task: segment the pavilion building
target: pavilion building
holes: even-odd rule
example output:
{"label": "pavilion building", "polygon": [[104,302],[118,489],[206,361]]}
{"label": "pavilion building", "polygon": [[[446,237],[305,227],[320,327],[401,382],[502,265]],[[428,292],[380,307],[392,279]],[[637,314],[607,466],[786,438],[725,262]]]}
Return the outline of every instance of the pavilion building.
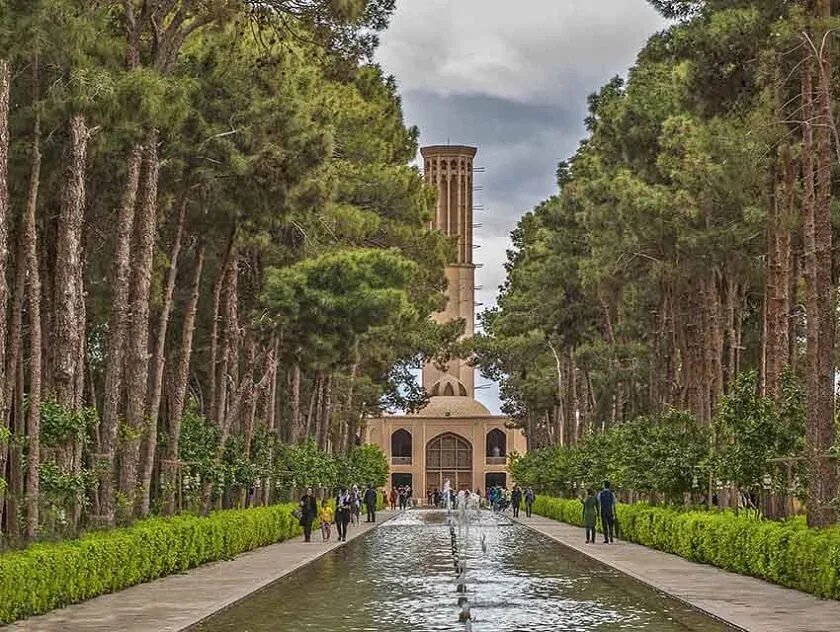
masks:
{"label": "pavilion building", "polygon": [[[414,498],[425,499],[435,489],[441,489],[448,479],[453,489],[485,490],[494,485],[508,485],[507,456],[512,452],[525,454],[526,440],[522,430],[507,427],[509,418],[494,415],[475,398],[475,370],[466,359],[454,359],[444,369],[428,363],[422,370],[422,385],[431,398],[429,404],[416,414],[387,416],[367,422],[365,441],[380,447],[390,460],[390,486],[411,485]],[[477,151],[475,147],[445,145],[422,147],[425,180],[438,191],[436,212],[430,226],[450,236],[457,245],[455,257],[446,267],[447,289],[447,306],[434,317],[439,323],[461,318],[466,322],[465,337],[473,336],[475,324],[475,265],[473,261],[473,162]]]}

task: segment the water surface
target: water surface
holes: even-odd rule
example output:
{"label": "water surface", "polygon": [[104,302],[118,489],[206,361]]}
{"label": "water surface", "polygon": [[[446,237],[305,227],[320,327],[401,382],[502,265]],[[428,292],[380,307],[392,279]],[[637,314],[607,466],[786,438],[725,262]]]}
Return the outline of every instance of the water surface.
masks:
{"label": "water surface", "polygon": [[[412,511],[400,515],[276,583],[272,586],[209,620],[197,629],[203,632],[432,632],[464,631],[465,625],[458,622],[459,605],[450,530],[443,511]],[[656,592],[529,529],[494,518],[483,511],[480,525],[472,524],[459,543],[467,561],[467,594],[471,607],[473,632],[605,632],[628,631],[675,632],[732,632],[732,629]],[[486,553],[481,550],[480,533],[485,533]]]}

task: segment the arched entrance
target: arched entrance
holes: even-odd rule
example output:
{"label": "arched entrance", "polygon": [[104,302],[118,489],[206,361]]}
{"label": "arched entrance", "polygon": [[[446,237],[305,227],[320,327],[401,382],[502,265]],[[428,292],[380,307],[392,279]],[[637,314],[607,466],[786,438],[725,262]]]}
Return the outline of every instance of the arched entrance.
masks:
{"label": "arched entrance", "polygon": [[473,488],[472,472],[473,458],[472,444],[464,438],[453,433],[444,433],[430,440],[426,447],[426,477],[427,495],[436,489],[442,490],[445,482],[449,480],[453,490],[457,491],[463,489],[468,490]]}

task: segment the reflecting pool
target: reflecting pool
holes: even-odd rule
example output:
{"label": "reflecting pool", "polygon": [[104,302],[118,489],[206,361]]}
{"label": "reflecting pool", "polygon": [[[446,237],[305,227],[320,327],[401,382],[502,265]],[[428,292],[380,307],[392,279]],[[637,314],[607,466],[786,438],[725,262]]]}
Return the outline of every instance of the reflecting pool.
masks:
{"label": "reflecting pool", "polygon": [[[435,632],[471,630],[475,632],[599,632],[629,631],[682,632],[733,632],[731,628],[705,616],[575,552],[534,531],[481,511],[479,522],[473,519],[457,545],[467,565],[465,593],[457,592],[451,528],[444,511],[414,510],[405,512],[197,627],[201,632]],[[459,622],[459,601],[463,597],[469,599],[471,622]]]}

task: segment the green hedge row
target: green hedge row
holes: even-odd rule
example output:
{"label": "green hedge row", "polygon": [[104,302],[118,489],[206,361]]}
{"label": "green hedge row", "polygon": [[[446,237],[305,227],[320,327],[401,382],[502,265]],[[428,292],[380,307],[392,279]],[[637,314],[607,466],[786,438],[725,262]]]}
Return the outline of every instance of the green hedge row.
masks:
{"label": "green hedge row", "polygon": [[299,534],[302,530],[290,512],[297,506],[288,504],[241,510],[222,511],[207,517],[183,516],[147,519],[131,527],[102,532],[94,532],[76,540],[33,545],[25,550],[0,555],[0,625],[168,575],[182,572],[205,563],[232,558],[241,553],[284,540]]}
{"label": "green hedge row", "polygon": [[[828,599],[840,599],[840,527],[821,530],[809,529],[801,519],[785,522],[759,521],[725,512],[680,511],[640,504],[618,506],[619,535],[623,539],[680,556],[692,561],[716,566],[725,570],[751,576]],[[534,513],[582,527],[581,501],[538,497],[534,505]]]}

